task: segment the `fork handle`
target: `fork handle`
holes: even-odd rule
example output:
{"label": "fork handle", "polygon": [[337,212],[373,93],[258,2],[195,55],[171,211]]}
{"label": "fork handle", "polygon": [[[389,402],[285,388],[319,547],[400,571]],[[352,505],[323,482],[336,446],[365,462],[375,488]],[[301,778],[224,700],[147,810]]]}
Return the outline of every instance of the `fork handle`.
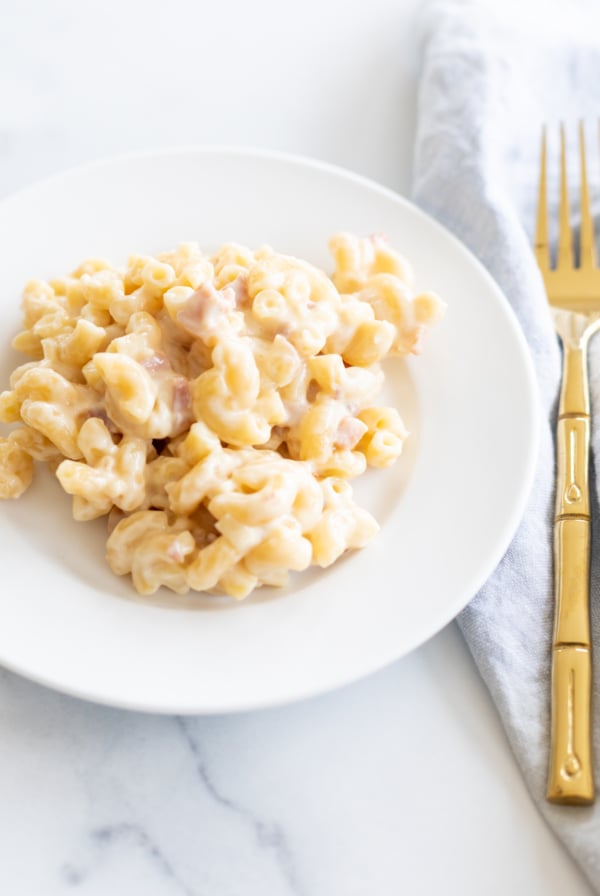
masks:
{"label": "fork handle", "polygon": [[594,788],[591,743],[591,690],[592,686],[589,596],[591,524],[589,500],[589,481],[590,409],[587,370],[587,337],[573,344],[563,340],[563,375],[557,427],[557,470],[554,533],[554,585],[555,611],[552,656],[551,703],[551,749],[547,799],[553,802],[567,804],[588,804],[594,802]]}

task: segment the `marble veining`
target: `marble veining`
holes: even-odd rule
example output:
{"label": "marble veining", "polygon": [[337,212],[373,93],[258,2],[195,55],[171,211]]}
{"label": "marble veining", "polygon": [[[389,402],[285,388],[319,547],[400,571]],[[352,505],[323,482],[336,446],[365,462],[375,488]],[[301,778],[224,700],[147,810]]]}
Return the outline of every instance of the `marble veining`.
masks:
{"label": "marble veining", "polygon": [[[87,773],[76,773],[78,783],[84,792],[87,805],[85,825],[69,848],[68,856],[57,868],[57,877],[67,891],[95,892],[101,879],[125,862],[142,865],[156,892],[200,896],[220,892],[243,893],[242,882],[248,868],[257,863],[267,866],[275,887],[270,891],[285,896],[305,896],[307,891],[301,884],[284,825],[255,809],[225,794],[210,772],[211,761],[204,754],[198,729],[203,727],[203,721],[176,717],[158,718],[126,714],[84,705],[56,695],[48,695],[50,700],[65,707],[71,704],[87,715],[94,712],[114,716],[119,730],[119,721],[123,722],[121,736],[108,729],[105,745],[96,744],[89,752]],[[115,773],[112,766],[131,738],[135,744],[146,726],[160,734],[159,738],[169,750],[154,756],[157,775],[173,761],[177,779],[185,781],[185,786],[178,789],[179,807],[185,817],[189,815],[189,804],[197,800],[202,810],[197,824],[185,823],[185,838],[174,851],[171,838],[148,810],[142,790],[147,786],[150,767],[148,754],[138,763],[132,753],[125,761],[125,774]],[[214,816],[219,816],[221,825],[227,830],[229,816],[235,819],[236,825],[226,836],[231,848],[231,878],[239,882],[234,887],[221,879],[218,889],[204,865],[211,863],[210,840],[206,835]],[[237,868],[235,859],[244,840],[245,861]],[[160,786],[161,801],[169,799],[169,788],[164,781]],[[151,750],[151,739],[142,735],[147,750]],[[22,682],[22,687],[36,687]]]}
{"label": "marble veining", "polygon": [[[121,823],[92,830],[89,835],[92,842],[95,854],[95,864],[100,864],[106,851],[117,845],[125,849],[138,849],[160,876],[167,880],[176,887],[176,891],[187,896],[198,896],[198,892],[195,888],[188,885],[178,877],[176,871],[157,845],[140,825],[129,823]],[[66,862],[61,869],[61,875],[66,884],[72,887],[76,887],[85,882],[93,870],[93,864],[85,868]]]}
{"label": "marble veining", "polygon": [[283,879],[289,886],[289,892],[295,896],[304,896],[305,890],[300,887],[293,857],[282,826],[277,822],[261,820],[250,810],[220,792],[211,778],[201,752],[199,743],[192,733],[192,724],[177,716],[174,721],[181,731],[193,757],[197,773],[202,785],[216,803],[242,818],[254,834],[258,846],[271,853],[280,871]]}

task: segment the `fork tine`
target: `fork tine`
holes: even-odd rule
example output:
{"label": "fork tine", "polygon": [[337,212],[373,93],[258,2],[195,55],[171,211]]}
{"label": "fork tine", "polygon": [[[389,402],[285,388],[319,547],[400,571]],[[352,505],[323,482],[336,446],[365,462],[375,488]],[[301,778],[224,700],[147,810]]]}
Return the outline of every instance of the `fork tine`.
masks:
{"label": "fork tine", "polygon": [[557,268],[573,268],[572,231],[570,226],[567,175],[565,129],[561,123],[560,132],[560,199],[559,222],[559,235]]}
{"label": "fork tine", "polygon": [[535,240],[535,253],[539,267],[544,273],[550,270],[550,257],[548,237],[547,181],[546,148],[546,131],[544,126],[542,133],[542,138],[540,168],[540,176],[538,198],[537,220]]}
{"label": "fork tine", "polygon": [[580,267],[585,268],[595,267],[596,261],[594,239],[594,227],[591,214],[589,189],[587,175],[585,140],[584,123],[580,120],[579,127],[580,157],[581,171],[581,218],[580,241]]}

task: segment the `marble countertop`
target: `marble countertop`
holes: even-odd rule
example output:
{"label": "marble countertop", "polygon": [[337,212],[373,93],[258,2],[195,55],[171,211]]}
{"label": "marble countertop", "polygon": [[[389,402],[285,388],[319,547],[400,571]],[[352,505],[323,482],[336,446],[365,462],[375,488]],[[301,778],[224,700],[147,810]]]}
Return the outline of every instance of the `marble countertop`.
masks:
{"label": "marble countertop", "polygon": [[[438,893],[477,896],[587,895],[590,889],[532,805],[493,708],[456,627],[452,625],[420,649],[375,676],[330,695],[285,708],[229,717],[179,718],[141,715],[84,704],[0,670],[0,892],[13,896],[121,896],[389,896]],[[378,0],[352,6],[339,0],[306,0],[295,9],[271,0],[226,0],[208,5],[185,0],[100,2],[96,0],[29,0],[0,10],[0,195],[81,161],[125,151],[159,146],[208,143],[260,146],[310,155],[346,166],[402,192],[409,192],[419,58],[421,0]]]}

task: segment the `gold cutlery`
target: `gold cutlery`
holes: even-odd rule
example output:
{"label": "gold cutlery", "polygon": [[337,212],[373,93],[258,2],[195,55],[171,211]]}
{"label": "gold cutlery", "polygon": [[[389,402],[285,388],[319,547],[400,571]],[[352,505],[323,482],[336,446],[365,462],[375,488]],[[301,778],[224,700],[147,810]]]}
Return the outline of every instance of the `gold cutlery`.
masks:
{"label": "gold cutlery", "polygon": [[575,260],[569,211],[568,184],[564,126],[560,130],[560,183],[559,232],[556,265],[552,268],[548,235],[546,134],[542,139],[542,147],[535,252],[543,278],[556,329],[563,348],[563,365],[557,428],[557,459],[554,531],[554,626],[552,646],[551,716],[551,740],[547,800],[563,804],[588,804],[594,802],[594,788],[591,742],[591,686],[592,678],[589,593],[591,526],[588,473],[590,436],[590,405],[587,366],[587,349],[590,337],[600,328],[600,271],[597,267],[587,174],[584,127],[579,125],[579,145],[581,176],[580,209],[581,215],[579,265]]}

